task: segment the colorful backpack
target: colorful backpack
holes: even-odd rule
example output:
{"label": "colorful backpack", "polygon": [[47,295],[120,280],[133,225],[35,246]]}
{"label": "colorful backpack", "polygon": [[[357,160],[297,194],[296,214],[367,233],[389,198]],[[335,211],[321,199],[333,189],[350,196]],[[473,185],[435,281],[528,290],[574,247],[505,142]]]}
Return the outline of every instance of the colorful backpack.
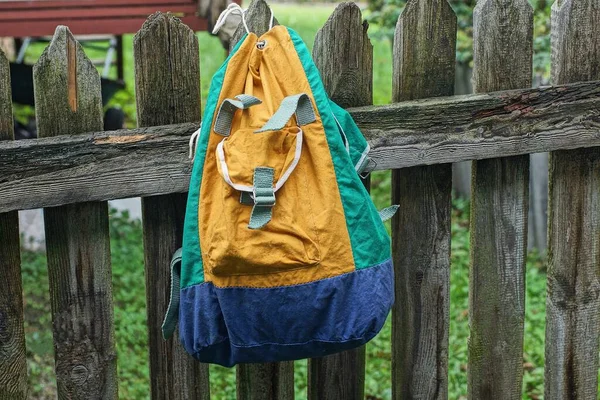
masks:
{"label": "colorful backpack", "polygon": [[382,220],[392,215],[396,208],[386,209],[383,218],[375,208],[359,176],[369,163],[369,146],[348,113],[329,99],[307,48],[295,32],[283,26],[274,26],[262,37],[249,32],[238,44],[213,78],[198,139],[191,179],[185,220],[183,246],[172,262],[172,297],[163,328],[165,339],[171,336],[179,319],[179,336],[187,352],[200,361],[230,366],[240,363],[280,361],[322,356],[362,345],[374,337],[382,327],[393,303],[393,271],[390,252],[390,241]]}

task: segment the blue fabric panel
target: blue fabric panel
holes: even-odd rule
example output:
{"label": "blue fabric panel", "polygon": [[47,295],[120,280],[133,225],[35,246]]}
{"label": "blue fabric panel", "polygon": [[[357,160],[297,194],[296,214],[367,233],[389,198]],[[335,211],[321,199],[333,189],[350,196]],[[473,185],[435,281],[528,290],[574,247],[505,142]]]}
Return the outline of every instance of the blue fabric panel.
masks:
{"label": "blue fabric panel", "polygon": [[373,338],[382,328],[393,302],[393,271],[391,259],[378,265],[331,278],[300,285],[272,288],[247,288],[241,287],[219,288],[208,282],[181,289],[180,318],[179,327],[181,340],[186,350],[200,361],[228,366],[240,363],[268,362],[290,360],[322,356],[359,346]]}

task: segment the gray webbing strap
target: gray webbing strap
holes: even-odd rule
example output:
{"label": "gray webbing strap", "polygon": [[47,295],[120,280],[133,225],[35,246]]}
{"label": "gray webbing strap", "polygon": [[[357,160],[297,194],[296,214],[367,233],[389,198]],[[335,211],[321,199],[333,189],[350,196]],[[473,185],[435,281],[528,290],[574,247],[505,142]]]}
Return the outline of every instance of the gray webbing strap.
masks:
{"label": "gray webbing strap", "polygon": [[225,99],[221,105],[214,125],[214,131],[219,134],[225,136],[229,136],[234,115],[238,109],[243,110],[257,104],[261,104],[261,100],[253,96],[242,94],[234,97],[238,100],[230,99]]}
{"label": "gray webbing strap", "polygon": [[265,125],[254,133],[258,133],[271,130],[276,131],[281,130],[295,113],[298,126],[302,126],[316,121],[315,112],[311,101],[308,95],[304,93],[295,95],[289,96],[283,99],[278,110],[273,115]]}
{"label": "gray webbing strap", "polygon": [[391,206],[383,209],[379,211],[379,215],[382,221],[384,222],[388,220],[394,216],[397,211],[399,207],[399,205],[393,205]]}
{"label": "gray webbing strap", "polygon": [[275,195],[273,186],[274,174],[274,169],[267,167],[256,167],[254,173],[254,179],[253,183],[254,189],[254,206],[252,210],[249,225],[249,229],[258,229],[264,226],[271,220],[272,214],[272,208],[275,204]]}
{"label": "gray webbing strap", "polygon": [[173,334],[177,324],[178,318],[180,298],[180,276],[181,270],[182,248],[179,248],[174,254],[170,263],[171,275],[171,291],[169,304],[167,310],[162,326],[162,335],[165,340],[169,339]]}

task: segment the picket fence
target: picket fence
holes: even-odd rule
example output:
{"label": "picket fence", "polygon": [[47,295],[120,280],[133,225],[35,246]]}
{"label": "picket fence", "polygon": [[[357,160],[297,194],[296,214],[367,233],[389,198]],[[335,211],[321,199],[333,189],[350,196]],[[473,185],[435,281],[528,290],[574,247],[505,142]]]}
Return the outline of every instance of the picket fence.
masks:
{"label": "picket fence", "polygon": [[[598,395],[598,355],[600,326],[600,146],[600,112],[600,2],[596,0],[556,0],[552,13],[552,86],[532,89],[533,11],[526,0],[479,0],[474,15],[474,95],[453,96],[457,18],[446,0],[409,0],[396,26],[393,61],[393,105],[372,106],[372,49],[359,8],[352,3],[341,3],[316,37],[313,54],[331,98],[349,110],[370,142],[378,170],[393,170],[392,199],[402,207],[392,222],[396,303],[392,315],[392,386],[394,399],[448,399],[448,388],[451,201],[451,163],[473,159],[468,364],[469,399],[520,399],[522,390],[529,163],[529,153],[550,151],[545,389],[545,400],[596,399]],[[159,327],[168,301],[169,257],[180,245],[190,167],[186,142],[200,122],[200,82],[198,37],[171,14],[150,15],[134,39],[138,129],[103,132],[100,81],[96,70],[66,27],[60,27],[33,70],[39,139],[13,142],[9,68],[5,57],[0,52],[0,140],[0,205],[0,399],[26,399],[27,385],[17,210],[45,207],[47,248],[58,392],[61,399],[117,399],[118,379],[114,338],[107,200],[142,196],[152,399],[210,399],[208,366],[191,360],[175,339],[163,342]],[[313,399],[364,399],[365,349],[359,349],[309,361],[308,398]],[[293,362],[237,366],[237,395],[239,399],[290,399],[294,397]],[[248,12],[251,29],[259,34],[267,30],[269,13],[263,0],[254,0]]]}

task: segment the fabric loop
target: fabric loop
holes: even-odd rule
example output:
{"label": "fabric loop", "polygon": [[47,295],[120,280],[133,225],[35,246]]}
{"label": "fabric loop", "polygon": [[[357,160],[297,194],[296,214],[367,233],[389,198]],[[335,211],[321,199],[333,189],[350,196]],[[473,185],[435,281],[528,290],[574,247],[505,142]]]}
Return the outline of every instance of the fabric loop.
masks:
{"label": "fabric loop", "polygon": [[171,290],[170,299],[166,314],[161,328],[163,337],[166,340],[172,337],[176,327],[178,319],[180,296],[180,278],[181,270],[182,248],[179,248],[174,254],[170,263],[171,275]]}
{"label": "fabric loop", "polygon": [[266,225],[271,220],[272,214],[272,208],[275,204],[275,194],[273,186],[274,174],[274,169],[267,167],[256,167],[254,173],[254,179],[253,183],[254,189],[253,193],[254,201],[254,206],[252,210],[249,225],[249,229],[258,229]]}
{"label": "fabric loop", "polygon": [[302,126],[316,121],[315,111],[312,103],[309,97],[306,93],[300,93],[300,94],[289,96],[283,99],[278,110],[273,115],[259,130],[255,131],[255,133],[259,133],[272,130],[272,131],[282,130],[295,113],[298,126]]}
{"label": "fabric loop", "polygon": [[219,109],[214,126],[214,132],[224,136],[229,136],[231,132],[231,127],[234,115],[237,110],[244,110],[252,106],[262,103],[262,100],[250,95],[243,94],[235,96],[236,100],[228,98],[224,100]]}

